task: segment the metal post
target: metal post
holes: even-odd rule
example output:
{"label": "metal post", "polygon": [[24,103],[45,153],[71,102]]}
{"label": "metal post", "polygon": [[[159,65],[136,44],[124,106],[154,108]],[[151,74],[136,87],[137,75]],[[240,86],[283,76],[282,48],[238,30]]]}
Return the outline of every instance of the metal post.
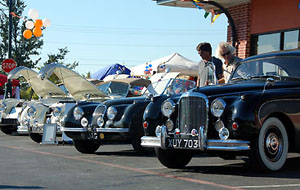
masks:
{"label": "metal post", "polygon": [[12,7],[13,3],[12,0],[8,0],[9,8],[9,26],[8,41],[9,39],[8,44],[8,58],[12,58],[12,54],[11,56],[12,50],[12,29],[13,25],[12,20],[12,16],[11,11],[12,13]]}

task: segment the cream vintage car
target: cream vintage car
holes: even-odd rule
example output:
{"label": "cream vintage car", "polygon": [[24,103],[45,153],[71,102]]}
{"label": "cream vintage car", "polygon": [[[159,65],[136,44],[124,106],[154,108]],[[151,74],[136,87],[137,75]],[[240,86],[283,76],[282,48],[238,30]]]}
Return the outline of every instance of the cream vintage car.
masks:
{"label": "cream vintage car", "polygon": [[[15,79],[21,76],[25,78],[39,98],[38,100],[33,100],[24,102],[22,108],[17,116],[18,120],[18,133],[29,133],[32,140],[37,141],[41,138],[35,130],[31,128],[27,128],[29,123],[33,123],[38,124],[38,120],[33,119],[32,114],[36,112],[40,107],[52,105],[61,101],[65,101],[74,102],[74,101],[68,94],[63,87],[59,87],[48,79],[42,80],[38,77],[38,73],[26,67],[18,67],[9,73],[8,78],[11,79]],[[40,112],[37,113],[40,114]]]}
{"label": "cream vintage car", "polygon": [[[27,105],[31,105],[37,102],[36,100],[28,101],[21,99],[11,98],[1,100],[0,105],[0,126],[2,131],[7,134],[17,133],[22,134],[27,134],[28,132],[27,125],[21,125],[20,120],[21,113]],[[8,75],[8,79],[15,79],[19,77],[19,76],[23,76],[25,80],[29,83],[35,93],[44,101],[50,97],[55,96],[66,97],[66,93],[64,92],[49,80],[44,80],[44,81],[37,77],[38,73],[26,67],[20,66],[11,71]]]}
{"label": "cream vintage car", "polygon": [[56,134],[54,134],[52,142],[56,143],[56,135],[61,135],[62,133],[60,129],[61,125],[61,120],[64,116],[65,112],[72,108],[80,101],[96,102],[105,100],[110,98],[105,93],[100,90],[91,82],[81,76],[77,73],[67,67],[60,64],[53,63],[47,65],[40,70],[38,78],[43,81],[45,80],[53,74],[55,74],[61,82],[68,93],[70,97],[56,101],[46,103],[42,102],[36,103],[29,106],[22,112],[22,123],[28,126],[28,130],[33,141],[39,143],[44,142],[45,138],[44,130],[47,128],[55,128]]}

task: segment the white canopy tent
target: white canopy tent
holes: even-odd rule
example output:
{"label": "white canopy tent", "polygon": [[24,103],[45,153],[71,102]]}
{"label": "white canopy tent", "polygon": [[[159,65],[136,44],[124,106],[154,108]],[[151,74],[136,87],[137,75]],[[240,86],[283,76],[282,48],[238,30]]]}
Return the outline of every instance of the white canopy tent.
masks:
{"label": "white canopy tent", "polygon": [[155,71],[159,73],[159,72],[163,72],[166,70],[165,69],[169,68],[171,72],[180,72],[180,75],[198,76],[198,63],[190,60],[177,53],[174,53],[168,56],[164,57],[163,57],[153,61],[147,62],[145,63],[131,68],[131,75],[136,76],[141,76],[145,75],[144,73],[146,66],[152,65],[152,74],[154,70]]}

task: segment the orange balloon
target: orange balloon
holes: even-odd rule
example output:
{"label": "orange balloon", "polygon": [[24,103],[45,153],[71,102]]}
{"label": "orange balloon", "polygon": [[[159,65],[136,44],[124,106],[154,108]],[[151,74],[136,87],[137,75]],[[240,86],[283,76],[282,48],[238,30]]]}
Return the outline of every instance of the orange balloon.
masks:
{"label": "orange balloon", "polygon": [[24,38],[29,39],[32,37],[32,33],[30,29],[29,31],[28,29],[24,31],[23,34]]}
{"label": "orange balloon", "polygon": [[33,30],[33,32],[34,36],[39,37],[42,35],[42,31],[41,28],[37,27],[36,26]]}
{"label": "orange balloon", "polygon": [[41,19],[37,19],[34,24],[35,26],[35,27],[39,28],[43,26],[43,23]]}

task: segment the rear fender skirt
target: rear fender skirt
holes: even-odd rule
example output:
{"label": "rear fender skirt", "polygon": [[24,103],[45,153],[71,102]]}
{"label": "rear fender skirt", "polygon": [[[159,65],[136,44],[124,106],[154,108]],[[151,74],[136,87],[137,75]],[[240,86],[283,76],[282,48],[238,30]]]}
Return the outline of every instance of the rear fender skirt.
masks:
{"label": "rear fender skirt", "polygon": [[300,99],[282,99],[280,100],[273,100],[266,102],[260,106],[259,110],[258,111],[258,117],[260,125],[262,125],[264,121],[270,114],[275,113],[282,113],[288,116],[294,125],[300,129]]}

